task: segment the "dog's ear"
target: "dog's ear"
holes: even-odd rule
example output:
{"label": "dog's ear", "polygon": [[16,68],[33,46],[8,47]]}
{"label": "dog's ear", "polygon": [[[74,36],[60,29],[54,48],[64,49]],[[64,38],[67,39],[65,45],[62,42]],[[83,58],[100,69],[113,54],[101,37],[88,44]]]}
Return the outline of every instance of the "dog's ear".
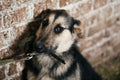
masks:
{"label": "dog's ear", "polygon": [[80,20],[74,19],[74,17],[72,23],[73,21],[73,33],[79,38],[83,38],[84,36],[84,30],[83,26],[79,25],[81,24]]}
{"label": "dog's ear", "polygon": [[74,25],[78,25],[79,26],[81,24],[80,20],[74,19],[73,20]]}
{"label": "dog's ear", "polygon": [[39,14],[35,17],[34,17],[33,21],[29,22],[27,26],[29,27],[29,31],[33,32],[31,33],[35,32],[36,32],[36,31],[39,27],[42,21],[46,16],[46,15],[50,14],[52,10],[51,9],[48,9],[44,10]]}

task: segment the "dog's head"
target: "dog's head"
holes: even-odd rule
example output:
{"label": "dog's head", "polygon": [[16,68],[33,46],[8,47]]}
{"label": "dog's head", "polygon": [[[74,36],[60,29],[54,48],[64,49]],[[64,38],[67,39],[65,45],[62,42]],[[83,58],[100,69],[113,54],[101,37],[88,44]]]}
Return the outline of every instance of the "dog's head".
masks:
{"label": "dog's head", "polygon": [[[41,14],[36,17],[36,21],[38,22],[39,26],[39,27],[36,32],[35,34],[36,36],[34,43],[35,49],[36,51],[41,53],[46,51],[47,50],[54,50],[54,52],[59,54],[59,55],[63,52],[67,51],[75,41],[75,32],[76,30],[80,30],[79,32],[81,31],[80,28],[75,29],[77,28],[75,27],[80,25],[80,21],[75,19],[68,14],[65,10],[52,10],[48,9],[43,11],[42,10]],[[79,36],[81,35],[80,33]]]}

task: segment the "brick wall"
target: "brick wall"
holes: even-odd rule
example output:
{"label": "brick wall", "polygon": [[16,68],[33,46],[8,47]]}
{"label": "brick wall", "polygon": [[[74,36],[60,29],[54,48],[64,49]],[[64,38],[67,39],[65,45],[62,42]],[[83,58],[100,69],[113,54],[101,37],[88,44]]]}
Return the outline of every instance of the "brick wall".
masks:
{"label": "brick wall", "polygon": [[[42,11],[42,10],[47,8],[58,9],[65,9],[74,17],[82,21],[81,27],[84,27],[85,31],[84,39],[79,39],[79,41],[78,46],[79,46],[82,53],[89,61],[91,64],[96,65],[108,60],[116,56],[120,53],[120,0],[0,0],[0,59],[4,58],[13,54],[10,48],[9,47],[11,46],[15,39],[17,39],[21,34],[24,30],[28,22],[32,20],[32,18]],[[21,69],[22,71],[23,62],[11,62],[7,64],[0,65],[0,80],[5,80],[9,79],[14,80],[19,80]]]}

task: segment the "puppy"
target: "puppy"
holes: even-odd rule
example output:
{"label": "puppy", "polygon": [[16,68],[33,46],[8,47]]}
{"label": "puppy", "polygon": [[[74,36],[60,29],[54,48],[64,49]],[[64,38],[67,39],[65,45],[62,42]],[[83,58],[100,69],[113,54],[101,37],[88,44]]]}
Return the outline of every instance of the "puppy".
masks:
{"label": "puppy", "polygon": [[[22,78],[22,80],[101,80],[101,77],[94,71],[90,65],[83,56],[82,56],[77,47],[76,44],[77,43],[76,36],[82,36],[82,32],[84,31],[80,28],[79,29],[80,21],[75,19],[68,14],[65,10],[54,10],[48,9],[43,11],[36,17],[35,17],[33,21],[29,23],[29,25],[33,31],[32,32],[33,37],[34,35],[34,39],[31,40],[31,45],[29,45],[30,49],[29,52],[33,52],[36,54],[33,58],[25,62],[26,65],[23,71]],[[79,34],[76,33],[76,31],[79,31]]]}

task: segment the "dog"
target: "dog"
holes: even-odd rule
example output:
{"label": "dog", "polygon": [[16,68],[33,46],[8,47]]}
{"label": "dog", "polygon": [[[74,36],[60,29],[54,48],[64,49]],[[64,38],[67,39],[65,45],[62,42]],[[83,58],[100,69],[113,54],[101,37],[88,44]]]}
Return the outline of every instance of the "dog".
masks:
{"label": "dog", "polygon": [[[88,62],[81,54],[76,44],[77,44],[77,36],[82,37],[83,30],[79,27],[81,22],[79,20],[75,19],[68,14],[67,11],[61,9],[59,10],[45,9],[47,10],[42,11],[37,17],[36,16],[32,22],[30,22],[28,26],[30,26],[32,31],[31,35],[35,36],[34,37],[31,41],[29,45],[28,52],[33,52],[38,55],[36,55],[31,59],[26,61],[25,66],[22,72],[22,80],[102,80],[100,76],[95,72]],[[77,33],[75,32],[80,31]]]}

